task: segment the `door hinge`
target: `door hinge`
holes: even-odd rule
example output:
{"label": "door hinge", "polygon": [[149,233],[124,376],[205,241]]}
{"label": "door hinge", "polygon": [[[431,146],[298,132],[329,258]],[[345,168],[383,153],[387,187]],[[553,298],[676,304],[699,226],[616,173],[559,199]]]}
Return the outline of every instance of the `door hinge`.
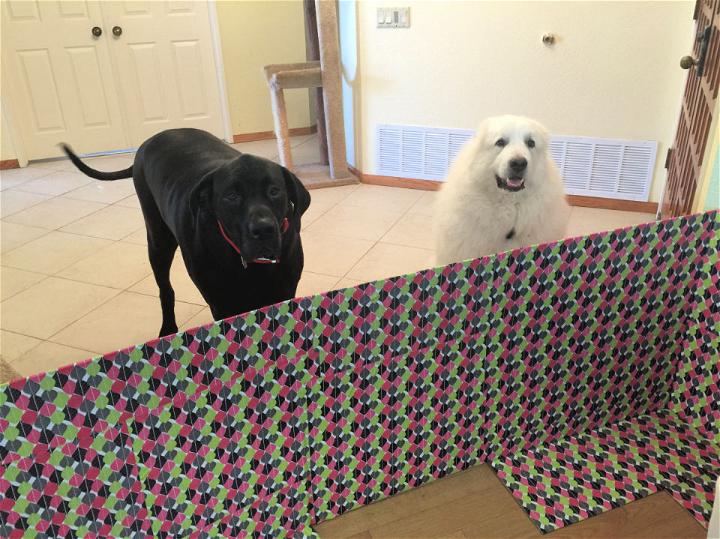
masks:
{"label": "door hinge", "polygon": [[668,169],[670,164],[671,159],[673,150],[674,149],[670,148],[667,151],[666,158],[664,166],[665,169]]}

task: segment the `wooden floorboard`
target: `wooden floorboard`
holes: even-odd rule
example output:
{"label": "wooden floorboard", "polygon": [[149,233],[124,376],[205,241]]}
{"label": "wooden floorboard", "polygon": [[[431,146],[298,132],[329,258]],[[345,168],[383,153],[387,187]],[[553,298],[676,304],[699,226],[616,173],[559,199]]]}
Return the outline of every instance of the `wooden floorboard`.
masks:
{"label": "wooden floorboard", "polygon": [[487,465],[481,465],[424,486],[345,514],[335,519],[320,523],[316,528],[322,539],[527,539],[533,538],[562,539],[654,538],[697,539],[706,538],[706,530],[666,493],[662,492],[548,534],[542,535]]}

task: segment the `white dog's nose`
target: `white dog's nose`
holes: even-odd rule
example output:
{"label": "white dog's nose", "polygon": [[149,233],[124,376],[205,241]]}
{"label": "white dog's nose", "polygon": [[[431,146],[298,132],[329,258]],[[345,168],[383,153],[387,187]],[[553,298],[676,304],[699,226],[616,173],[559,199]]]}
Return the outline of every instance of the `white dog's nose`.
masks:
{"label": "white dog's nose", "polygon": [[524,172],[527,167],[527,160],[523,156],[518,158],[514,158],[509,161],[509,166],[511,170],[515,173],[520,173]]}

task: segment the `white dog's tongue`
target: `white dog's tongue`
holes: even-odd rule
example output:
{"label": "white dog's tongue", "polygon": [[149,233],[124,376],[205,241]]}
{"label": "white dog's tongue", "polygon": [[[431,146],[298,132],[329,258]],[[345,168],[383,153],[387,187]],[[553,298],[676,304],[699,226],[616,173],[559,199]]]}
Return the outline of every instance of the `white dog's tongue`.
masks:
{"label": "white dog's tongue", "polygon": [[507,178],[506,181],[507,185],[514,188],[522,186],[522,185],[524,181],[523,179],[519,179]]}

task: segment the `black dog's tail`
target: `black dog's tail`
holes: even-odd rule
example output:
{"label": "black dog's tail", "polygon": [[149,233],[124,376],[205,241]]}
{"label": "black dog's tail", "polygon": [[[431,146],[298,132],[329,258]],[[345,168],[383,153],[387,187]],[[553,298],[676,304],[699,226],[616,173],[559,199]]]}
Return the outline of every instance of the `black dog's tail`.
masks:
{"label": "black dog's tail", "polygon": [[123,170],[111,172],[104,172],[93,169],[87,165],[65,144],[61,144],[62,148],[72,162],[80,171],[89,176],[98,180],[109,181],[127,178],[131,178],[133,174],[133,166]]}

